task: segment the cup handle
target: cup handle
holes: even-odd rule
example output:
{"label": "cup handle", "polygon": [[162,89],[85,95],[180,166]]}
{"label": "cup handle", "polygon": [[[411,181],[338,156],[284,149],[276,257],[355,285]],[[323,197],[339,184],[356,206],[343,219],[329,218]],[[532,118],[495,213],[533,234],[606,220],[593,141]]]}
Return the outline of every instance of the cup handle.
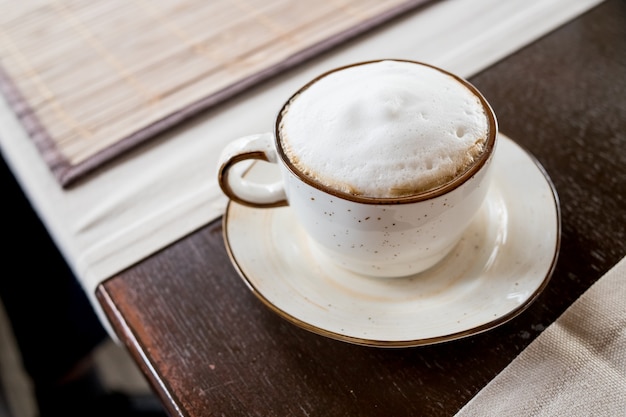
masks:
{"label": "cup handle", "polygon": [[260,160],[275,164],[279,162],[274,143],[274,135],[270,133],[263,133],[240,138],[228,144],[221,153],[218,163],[218,182],[223,192],[232,200],[247,206],[259,208],[267,208],[284,206],[288,205],[283,181],[266,184],[252,182],[244,177],[249,165],[240,163],[249,160]]}

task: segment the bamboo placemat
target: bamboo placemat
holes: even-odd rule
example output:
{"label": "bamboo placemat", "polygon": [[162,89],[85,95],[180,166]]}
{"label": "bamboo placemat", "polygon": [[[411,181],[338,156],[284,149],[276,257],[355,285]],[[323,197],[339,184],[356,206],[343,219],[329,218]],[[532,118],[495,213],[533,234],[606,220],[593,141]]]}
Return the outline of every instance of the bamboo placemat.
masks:
{"label": "bamboo placemat", "polygon": [[176,1],[128,0],[0,0],[0,83],[2,90],[60,183],[66,187],[104,163],[181,121],[253,85],[431,0],[180,0]]}

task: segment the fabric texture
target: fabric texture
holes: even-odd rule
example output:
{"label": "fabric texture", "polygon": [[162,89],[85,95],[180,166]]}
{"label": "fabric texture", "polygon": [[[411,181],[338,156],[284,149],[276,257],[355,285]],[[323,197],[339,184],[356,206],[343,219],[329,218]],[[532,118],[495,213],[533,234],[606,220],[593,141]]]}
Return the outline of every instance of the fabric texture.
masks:
{"label": "fabric texture", "polygon": [[506,368],[457,413],[456,417],[491,416],[524,417],[563,416],[602,416],[613,417],[626,416],[626,323],[626,258],[624,258],[591,287],[533,342]]}

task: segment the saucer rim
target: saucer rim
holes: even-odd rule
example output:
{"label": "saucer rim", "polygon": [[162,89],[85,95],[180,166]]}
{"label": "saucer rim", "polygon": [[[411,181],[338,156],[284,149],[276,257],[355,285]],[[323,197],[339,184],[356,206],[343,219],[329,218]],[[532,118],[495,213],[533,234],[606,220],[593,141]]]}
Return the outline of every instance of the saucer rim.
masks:
{"label": "saucer rim", "polygon": [[[506,313],[485,323],[462,330],[435,336],[415,339],[389,340],[351,336],[327,329],[307,322],[282,309],[269,300],[253,283],[243,270],[238,259],[234,254],[231,246],[228,232],[229,216],[234,204],[244,209],[253,210],[253,209],[229,200],[222,221],[222,234],[228,256],[233,266],[250,291],[268,308],[280,317],[305,330],[332,339],[362,346],[386,348],[400,348],[426,346],[464,338],[482,333],[502,325],[516,317],[528,309],[545,289],[549,283],[555,270],[560,251],[562,223],[560,201],[555,185],[542,164],[532,153],[509,137],[499,132],[500,141],[506,140],[526,155],[541,174],[549,188],[552,199],[556,226],[554,248],[550,265],[546,270],[540,284],[524,301]],[[276,208],[264,208],[260,210],[275,210],[288,209],[288,207],[280,207]]]}

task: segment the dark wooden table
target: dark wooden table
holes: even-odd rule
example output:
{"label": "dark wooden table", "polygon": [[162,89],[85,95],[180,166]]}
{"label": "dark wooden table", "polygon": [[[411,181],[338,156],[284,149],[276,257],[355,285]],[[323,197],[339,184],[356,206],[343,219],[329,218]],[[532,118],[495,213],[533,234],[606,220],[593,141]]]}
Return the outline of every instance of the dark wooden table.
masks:
{"label": "dark wooden table", "polygon": [[221,219],[214,222],[100,285],[97,294],[117,333],[173,416],[452,416],[509,363],[595,281],[626,255],[626,1],[610,0],[496,64],[471,79],[492,104],[499,118],[501,131],[533,153],[549,172],[559,194],[562,212],[562,246],[554,274],[546,290],[524,313],[498,328],[464,339],[431,346],[399,349],[383,349],[353,345],[320,336],[294,326],[267,309],[248,289],[231,265],[223,245]]}

